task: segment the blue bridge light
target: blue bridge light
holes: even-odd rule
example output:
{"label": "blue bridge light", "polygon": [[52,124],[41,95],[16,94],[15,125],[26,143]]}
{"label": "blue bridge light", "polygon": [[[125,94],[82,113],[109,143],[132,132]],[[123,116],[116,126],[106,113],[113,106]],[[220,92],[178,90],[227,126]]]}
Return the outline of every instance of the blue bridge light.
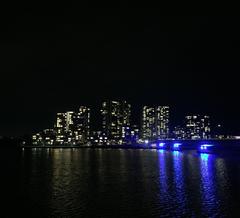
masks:
{"label": "blue bridge light", "polygon": [[208,149],[212,147],[215,145],[209,144],[203,144],[199,147],[199,151],[203,153],[207,153],[211,151],[211,148],[210,150]]}
{"label": "blue bridge light", "polygon": [[174,143],[173,145],[173,149],[179,149],[182,144],[180,143]]}
{"label": "blue bridge light", "polygon": [[159,143],[159,148],[164,148],[166,143]]}
{"label": "blue bridge light", "polygon": [[210,144],[204,144],[200,146],[200,149],[203,150],[207,150],[208,148],[214,146]]}

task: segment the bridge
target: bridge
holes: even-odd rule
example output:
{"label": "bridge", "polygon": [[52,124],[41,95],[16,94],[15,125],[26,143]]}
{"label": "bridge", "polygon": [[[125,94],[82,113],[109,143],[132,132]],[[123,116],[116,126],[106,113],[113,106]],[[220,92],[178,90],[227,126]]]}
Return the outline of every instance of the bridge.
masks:
{"label": "bridge", "polygon": [[146,139],[145,143],[141,144],[141,147],[144,146],[147,148],[154,149],[152,148],[160,149],[164,149],[183,150],[198,150],[202,145],[211,146],[216,148],[219,150],[239,150],[240,152],[240,140],[236,139],[198,139],[194,140],[188,139],[169,139],[165,140],[157,140],[147,141]]}

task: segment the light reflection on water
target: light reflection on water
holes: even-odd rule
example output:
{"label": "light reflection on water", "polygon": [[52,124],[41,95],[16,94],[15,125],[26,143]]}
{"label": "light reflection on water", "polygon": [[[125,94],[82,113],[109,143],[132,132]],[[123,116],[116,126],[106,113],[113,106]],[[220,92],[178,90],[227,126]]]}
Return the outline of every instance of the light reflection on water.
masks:
{"label": "light reflection on water", "polygon": [[[218,207],[217,203],[218,204],[215,187],[215,180],[213,172],[214,172],[214,157],[210,154],[200,154],[200,164],[201,180],[201,184],[202,202],[204,210],[208,216],[214,213],[216,207]],[[216,214],[213,215],[216,216]]]}
{"label": "light reflection on water", "polygon": [[[179,216],[177,215],[185,216],[189,215],[194,216],[203,216],[204,214],[210,217],[218,217],[227,212],[232,213],[225,204],[229,202],[229,193],[225,193],[229,191],[229,179],[227,174],[227,170],[224,158],[218,158],[211,154],[201,154],[197,155],[176,151],[171,152],[163,150],[159,150],[159,199],[160,203],[164,205],[165,209],[171,210],[171,216]],[[173,161],[173,166],[169,163],[169,159]],[[192,205],[197,204],[191,209],[191,203]],[[173,202],[170,207],[169,202]],[[170,174],[172,170],[173,174]]]}
{"label": "light reflection on water", "polygon": [[[40,215],[44,212],[43,217],[47,214],[53,217],[70,216],[77,217],[81,216],[90,217],[97,217],[100,213],[102,217],[205,217],[214,217],[229,216],[234,210],[238,212],[237,201],[239,196],[233,199],[231,190],[237,190],[240,183],[238,172],[233,170],[235,165],[230,162],[227,166],[225,159],[209,154],[197,154],[193,152],[169,151],[164,150],[152,151],[141,150],[83,149],[38,149],[26,150],[21,153],[21,180],[17,182],[21,185],[21,194],[26,200],[19,203],[31,209],[34,204],[38,205]],[[239,163],[235,167],[239,169]]]}
{"label": "light reflection on water", "polygon": [[177,151],[173,151],[173,156],[174,174],[174,181],[176,201],[176,205],[178,205],[176,210],[176,214],[186,213],[186,204],[185,206],[186,201],[185,186],[184,182],[184,178],[183,173],[184,175],[183,166],[183,156],[182,152]]}
{"label": "light reflection on water", "polygon": [[164,199],[167,199],[168,202],[170,198],[170,195],[168,195],[169,188],[168,186],[169,184],[167,178],[166,158],[166,151],[164,150],[159,150],[159,183],[160,189],[159,194],[160,202],[164,202]]}

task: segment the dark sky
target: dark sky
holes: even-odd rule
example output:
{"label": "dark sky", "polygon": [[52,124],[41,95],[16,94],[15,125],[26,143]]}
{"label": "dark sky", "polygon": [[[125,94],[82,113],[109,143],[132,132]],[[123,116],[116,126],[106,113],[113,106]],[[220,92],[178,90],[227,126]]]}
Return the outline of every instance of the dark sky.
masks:
{"label": "dark sky", "polygon": [[[176,124],[180,122],[185,114],[198,112],[210,114],[214,121],[222,122],[227,130],[236,134],[240,133],[239,81],[238,76],[240,70],[239,53],[240,42],[239,25],[240,18],[233,16],[161,16],[158,10],[133,9],[129,10],[105,10],[86,8],[65,7],[58,10],[43,10],[37,7],[23,7],[5,16],[1,30],[0,53],[1,58],[0,71],[1,80],[0,93],[1,104],[0,111],[0,135],[20,135],[26,133],[30,133],[53,126],[55,113],[67,110],[76,110],[79,105],[89,105],[94,112],[93,117],[99,116],[97,107],[105,99],[126,99],[132,104],[136,115],[144,104],[157,105],[169,104],[172,109],[172,118]],[[138,122],[138,116],[134,115],[133,120]]]}

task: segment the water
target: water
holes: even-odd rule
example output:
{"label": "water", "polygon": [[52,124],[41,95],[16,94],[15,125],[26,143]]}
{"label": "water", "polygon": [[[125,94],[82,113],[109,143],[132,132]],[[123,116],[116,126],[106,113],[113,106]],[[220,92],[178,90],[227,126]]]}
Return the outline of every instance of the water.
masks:
{"label": "water", "polygon": [[193,151],[183,152],[173,151],[140,150],[106,149],[26,149],[22,151],[11,150],[1,150],[0,156],[1,164],[1,191],[2,207],[0,217],[16,217],[16,215],[24,217],[108,217],[115,218],[122,217],[126,218],[135,217],[240,217],[240,159],[236,157],[222,157],[210,154],[198,154]]}

